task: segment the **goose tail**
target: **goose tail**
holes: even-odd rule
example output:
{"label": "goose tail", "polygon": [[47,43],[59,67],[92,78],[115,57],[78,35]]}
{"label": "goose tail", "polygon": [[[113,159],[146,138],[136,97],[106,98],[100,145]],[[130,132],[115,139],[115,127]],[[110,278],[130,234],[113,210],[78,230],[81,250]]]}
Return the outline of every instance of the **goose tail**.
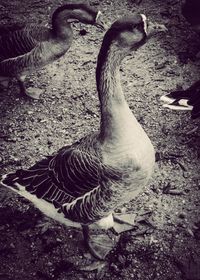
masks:
{"label": "goose tail", "polygon": [[5,187],[19,194],[21,194],[20,192],[23,188],[25,191],[25,185],[19,184],[21,175],[18,173],[21,173],[25,170],[18,170],[14,173],[11,173],[5,174],[0,177],[0,184]]}
{"label": "goose tail", "polygon": [[56,178],[53,179],[51,167],[51,161],[52,157],[49,157],[35,164],[34,166],[27,170],[23,169],[18,170],[14,173],[10,173],[3,175],[0,179],[0,186],[3,186],[11,190],[30,201],[37,208],[45,215],[67,226],[73,227],[80,228],[80,224],[73,222],[66,218],[60,209],[61,205],[65,202],[71,202],[70,198],[60,190],[56,189],[56,185],[55,184]]}
{"label": "goose tail", "polygon": [[0,181],[3,186],[7,187],[16,192],[18,192],[18,188],[19,189],[15,184],[15,182],[16,182],[18,178],[16,174],[17,173],[8,173],[10,174],[5,174],[1,176],[1,181]]}
{"label": "goose tail", "polygon": [[50,178],[49,177],[49,163],[51,159],[51,157],[49,157],[37,163],[32,167],[26,170],[27,169],[20,169],[13,173],[9,173],[4,175],[0,178],[0,184],[22,195],[24,195],[20,192],[23,190],[29,191],[27,192],[34,194],[39,198],[43,196],[41,192],[45,191],[45,186],[47,189],[47,185]]}

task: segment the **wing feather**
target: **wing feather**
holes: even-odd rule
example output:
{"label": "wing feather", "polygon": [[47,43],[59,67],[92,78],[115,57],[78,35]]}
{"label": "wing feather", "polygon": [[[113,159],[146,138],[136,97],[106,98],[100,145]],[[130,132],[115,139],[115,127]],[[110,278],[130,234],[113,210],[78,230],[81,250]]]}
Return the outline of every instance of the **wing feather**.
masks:
{"label": "wing feather", "polygon": [[4,60],[0,62],[0,74],[3,76],[15,76],[18,74],[24,73],[28,72],[33,71],[43,66],[52,61],[56,58],[56,54],[54,55],[51,48],[50,47],[50,43],[48,42],[40,42],[32,49],[30,51],[16,57],[9,58]]}
{"label": "wing feather", "polygon": [[6,59],[12,58],[23,55],[29,52],[36,47],[39,42],[42,42],[49,39],[51,35],[51,31],[49,28],[41,26],[32,25],[28,26],[20,25],[16,27],[11,26],[5,27],[0,26],[0,61],[2,61]]}
{"label": "wing feather", "polygon": [[99,149],[89,149],[89,151],[83,147],[74,145],[66,147],[61,150],[54,156],[49,157],[37,163],[28,170],[17,171],[15,176],[12,174],[8,174],[6,179],[8,186],[17,183],[25,186],[26,190],[40,198],[42,198],[51,203],[62,211],[66,217],[74,221],[82,223],[86,223],[94,221],[100,218],[102,214],[102,210],[106,204],[110,199],[110,194],[106,187],[108,181],[117,180],[121,178],[121,172],[104,165],[101,160],[101,154],[96,152]]}
{"label": "wing feather", "polygon": [[[80,150],[76,149],[69,149],[64,151],[63,151],[56,156],[51,163],[51,170],[53,167],[53,172],[55,177],[57,178],[59,182],[62,182],[62,186],[65,192],[74,196],[75,197],[83,196],[85,193],[89,192],[99,185],[99,181],[101,180],[102,165],[98,157],[92,154],[86,153]],[[93,165],[92,169],[91,170],[90,165]]]}
{"label": "wing feather", "polygon": [[70,147],[66,147],[63,149],[54,156],[49,157],[35,164],[34,166],[27,170],[19,170],[14,174],[8,174],[6,179],[8,186],[17,183],[25,187],[28,192],[35,194],[38,198],[42,198],[51,201],[56,200],[59,204],[65,198],[67,203],[75,200],[80,197],[81,199],[85,194],[89,193],[94,189],[98,187],[101,180],[102,164],[97,155],[86,153],[76,148]]}

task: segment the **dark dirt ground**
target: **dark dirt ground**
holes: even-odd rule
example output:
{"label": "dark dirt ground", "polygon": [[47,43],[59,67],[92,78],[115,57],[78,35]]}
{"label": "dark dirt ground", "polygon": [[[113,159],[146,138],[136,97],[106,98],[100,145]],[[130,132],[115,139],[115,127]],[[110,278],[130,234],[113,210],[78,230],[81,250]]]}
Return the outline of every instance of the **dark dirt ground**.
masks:
{"label": "dark dirt ground", "polygon": [[[157,162],[153,178],[143,193],[123,208],[137,214],[135,230],[123,234],[115,251],[109,255],[106,267],[103,263],[99,272],[102,279],[167,280],[200,280],[200,170],[200,129],[187,133],[199,124],[199,120],[192,121],[188,112],[166,111],[158,101],[161,95],[181,86],[186,87],[199,79],[200,61],[194,57],[199,49],[200,40],[180,14],[180,0],[113,1],[109,0],[93,0],[92,3],[99,6],[108,22],[112,22],[120,16],[135,10],[145,13],[152,20],[167,24],[168,34],[158,35],[135,53],[134,57],[129,57],[124,61],[121,72],[124,91],[131,108],[151,139],[157,151],[182,156],[169,160],[162,159]],[[99,108],[95,85],[95,64],[103,33],[94,27],[76,25],[74,29],[74,41],[72,47],[65,56],[28,78],[28,84],[46,90],[39,101],[19,99],[19,90],[14,80],[8,90],[0,93],[1,111],[1,149],[0,163],[3,174],[21,167],[29,167],[36,161],[98,128],[99,122]],[[0,279],[5,280],[55,280],[94,279],[96,272],[82,272],[75,265],[84,265],[93,261],[83,257],[86,252],[81,241],[82,237],[79,229],[67,228],[43,216],[27,201],[2,187],[0,194]],[[36,0],[28,1],[16,0],[10,1],[0,0],[0,15],[1,23],[25,22],[30,23],[36,22],[46,24],[53,9],[65,1],[46,0],[42,1]],[[84,37],[79,34],[80,28],[85,28],[88,32]],[[42,226],[44,222],[49,222],[49,227]]]}

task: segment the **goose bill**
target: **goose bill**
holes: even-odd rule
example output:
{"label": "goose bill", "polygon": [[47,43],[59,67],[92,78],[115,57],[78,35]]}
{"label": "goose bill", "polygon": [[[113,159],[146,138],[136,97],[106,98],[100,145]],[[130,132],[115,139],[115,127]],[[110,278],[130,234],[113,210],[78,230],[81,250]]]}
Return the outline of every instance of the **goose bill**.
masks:
{"label": "goose bill", "polygon": [[100,29],[105,31],[108,27],[107,26],[103,20],[102,18],[102,14],[99,10],[98,12],[95,20],[95,25],[100,28]]}

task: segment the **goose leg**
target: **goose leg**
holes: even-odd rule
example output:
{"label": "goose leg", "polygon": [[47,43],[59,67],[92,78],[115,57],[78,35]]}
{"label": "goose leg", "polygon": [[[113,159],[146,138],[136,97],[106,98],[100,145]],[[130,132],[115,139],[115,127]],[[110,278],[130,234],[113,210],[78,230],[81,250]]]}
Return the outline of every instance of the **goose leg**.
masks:
{"label": "goose leg", "polygon": [[110,233],[108,236],[108,231],[103,230],[99,229],[91,229],[90,226],[86,225],[82,225],[83,234],[85,243],[89,250],[92,255],[96,258],[102,260],[106,259],[105,258],[108,254],[115,246],[118,241],[119,237],[114,235],[113,233],[109,232]]}
{"label": "goose leg", "polygon": [[26,89],[24,83],[24,81],[20,80],[18,80],[18,84],[20,89],[20,93],[23,97],[27,97],[26,93]]}
{"label": "goose leg", "polygon": [[44,91],[38,88],[32,88],[26,89],[24,82],[25,78],[25,76],[22,77],[19,77],[18,79],[19,89],[20,87],[20,92],[23,97],[30,97],[34,99],[39,99],[41,94]]}

